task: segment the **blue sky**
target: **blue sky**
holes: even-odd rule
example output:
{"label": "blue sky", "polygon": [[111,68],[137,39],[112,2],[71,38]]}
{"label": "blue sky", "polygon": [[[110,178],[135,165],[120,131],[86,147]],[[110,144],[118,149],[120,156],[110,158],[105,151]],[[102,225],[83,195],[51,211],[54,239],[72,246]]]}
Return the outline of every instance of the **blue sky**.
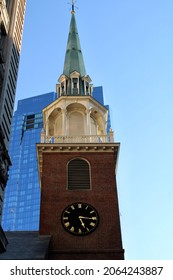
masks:
{"label": "blue sky", "polygon": [[[111,106],[111,113],[112,127],[115,132],[115,141],[121,144],[117,177],[123,242],[126,259],[131,260],[163,260],[173,259],[173,131],[172,127],[173,121],[173,21],[172,17],[173,5],[173,0],[109,0],[105,1],[93,0],[77,0],[76,19],[87,73],[91,76],[94,86],[103,85],[105,102]],[[65,0],[53,0],[49,1],[37,0],[28,0],[26,13],[16,101],[21,99],[48,92],[54,91],[57,80],[62,73],[70,19],[70,7]]]}

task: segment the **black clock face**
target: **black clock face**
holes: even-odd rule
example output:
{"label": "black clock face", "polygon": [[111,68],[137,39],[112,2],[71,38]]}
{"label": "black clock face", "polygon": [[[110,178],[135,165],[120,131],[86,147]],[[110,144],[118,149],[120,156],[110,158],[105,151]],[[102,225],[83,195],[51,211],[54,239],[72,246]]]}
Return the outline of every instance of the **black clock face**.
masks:
{"label": "black clock face", "polygon": [[65,209],[64,210],[62,214],[62,223],[65,229],[70,233],[75,235],[82,236],[88,234],[92,232],[96,229],[97,226],[99,221],[99,217],[97,212],[91,205],[81,202],[77,202],[79,203],[74,203],[70,205]]}

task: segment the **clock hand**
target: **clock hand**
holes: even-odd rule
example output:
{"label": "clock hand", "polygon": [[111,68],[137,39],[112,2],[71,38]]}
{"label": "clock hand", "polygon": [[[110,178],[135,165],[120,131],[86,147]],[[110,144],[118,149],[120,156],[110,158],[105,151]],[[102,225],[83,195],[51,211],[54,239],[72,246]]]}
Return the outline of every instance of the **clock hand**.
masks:
{"label": "clock hand", "polygon": [[79,216],[79,219],[89,219],[94,220],[96,218],[94,217],[89,217]]}
{"label": "clock hand", "polygon": [[79,219],[81,223],[81,224],[85,229],[85,225],[81,218],[79,216]]}

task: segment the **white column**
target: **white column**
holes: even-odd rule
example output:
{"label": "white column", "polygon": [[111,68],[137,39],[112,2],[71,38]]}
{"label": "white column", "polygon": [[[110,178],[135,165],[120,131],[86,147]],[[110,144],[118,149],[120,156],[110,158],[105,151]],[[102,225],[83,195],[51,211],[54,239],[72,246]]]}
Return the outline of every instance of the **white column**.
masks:
{"label": "white column", "polygon": [[78,92],[78,96],[80,94],[80,90],[79,81],[79,77],[77,78],[78,80],[77,84]]}
{"label": "white column", "polygon": [[49,122],[47,118],[46,123],[46,136],[50,135],[49,134]]}
{"label": "white column", "polygon": [[86,133],[87,135],[91,135],[91,121],[90,116],[91,110],[90,109],[86,109],[86,127],[87,125],[86,129]]}
{"label": "white column", "polygon": [[67,114],[67,110],[65,109],[60,110],[62,111],[62,135],[66,136],[67,131],[66,130],[66,124]]}
{"label": "white column", "polygon": [[44,127],[41,132],[40,137],[41,143],[44,143],[45,141],[45,134]]}
{"label": "white column", "polygon": [[110,142],[114,142],[114,131],[111,129],[110,128],[109,134],[108,134],[110,138]]}

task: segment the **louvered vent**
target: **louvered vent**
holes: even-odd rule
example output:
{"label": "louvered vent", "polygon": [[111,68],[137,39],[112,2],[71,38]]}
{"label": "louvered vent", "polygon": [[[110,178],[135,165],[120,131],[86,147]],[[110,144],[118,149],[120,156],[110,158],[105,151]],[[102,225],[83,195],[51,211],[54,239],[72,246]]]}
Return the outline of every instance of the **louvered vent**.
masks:
{"label": "louvered vent", "polygon": [[89,165],[85,160],[79,159],[75,159],[71,161],[70,162],[68,166],[68,189],[72,190],[75,189],[90,189],[90,176]]}

